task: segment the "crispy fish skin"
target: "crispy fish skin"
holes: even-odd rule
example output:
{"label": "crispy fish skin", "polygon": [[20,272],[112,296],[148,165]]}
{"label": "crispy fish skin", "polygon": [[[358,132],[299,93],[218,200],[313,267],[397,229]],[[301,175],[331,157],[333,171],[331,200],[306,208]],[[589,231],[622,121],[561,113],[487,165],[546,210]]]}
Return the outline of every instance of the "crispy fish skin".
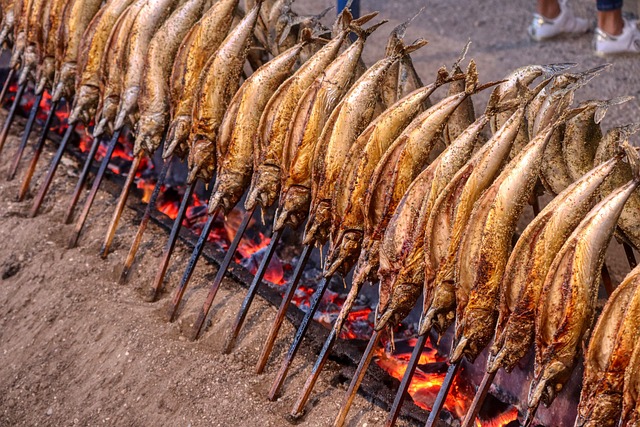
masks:
{"label": "crispy fish skin", "polygon": [[[69,123],[74,123],[80,120],[84,123],[88,123],[91,119],[95,117],[100,97],[100,76],[101,64],[105,55],[111,33],[118,19],[134,0],[112,0],[107,3],[99,16],[94,16],[89,26],[94,28],[91,37],[83,37],[80,47],[80,51],[78,67],[79,71],[76,76],[76,92],[72,109],[69,118]],[[51,78],[49,69],[44,66],[40,84],[43,89]]]}
{"label": "crispy fish skin", "polygon": [[[135,125],[139,116],[138,101],[143,73],[146,61],[148,49],[154,35],[181,0],[150,0],[141,10],[132,26],[127,47],[127,57],[128,63],[124,80],[122,93],[114,127],[117,131],[126,125]],[[170,54],[171,48],[166,46]]]}
{"label": "crispy fish skin", "polygon": [[611,193],[594,207],[573,232],[557,254],[546,276],[539,304],[536,310],[536,336],[534,377],[531,383],[528,401],[530,411],[542,402],[547,406],[551,404],[570,376],[578,360],[580,346],[593,322],[601,269],[606,249],[612,237],[619,217],[625,202],[637,187],[640,182],[635,176],[634,179]]}
{"label": "crispy fish skin", "polygon": [[456,327],[451,362],[455,363],[464,356],[472,362],[491,340],[498,315],[497,305],[499,301],[501,280],[509,257],[514,232],[525,205],[532,195],[538,178],[544,151],[557,125],[549,125],[546,129],[540,132],[505,168],[491,185],[476,202],[461,240],[455,261],[456,311]]}
{"label": "crispy fish skin", "polygon": [[[449,145],[472,124],[476,120],[473,102],[471,97],[467,97],[449,117],[443,131],[445,145]],[[465,91],[465,80],[453,80],[449,87],[448,96],[463,92]],[[462,75],[463,73],[458,64],[455,64],[453,75]]]}
{"label": "crispy fish skin", "polygon": [[128,37],[132,26],[141,10],[148,0],[135,0],[120,16],[111,32],[102,61],[100,69],[100,101],[93,136],[97,137],[107,130],[111,130],[118,110],[124,79],[124,72],[128,66],[127,49]]}
{"label": "crispy fish skin", "polygon": [[80,45],[84,32],[93,18],[98,12],[102,5],[102,0],[71,0],[66,5],[62,21],[66,24],[60,27],[58,45],[64,47],[64,52],[60,57],[60,66],[57,70],[53,87],[52,101],[57,101],[63,98],[67,99],[71,99],[75,92],[75,81],[77,66],[78,56],[80,52]]}
{"label": "crispy fish skin", "polygon": [[43,38],[43,17],[45,9],[49,7],[48,0],[32,0],[31,8],[29,13],[26,34],[26,44],[23,56],[22,66],[18,80],[18,84],[24,84],[28,80],[35,80],[35,68],[41,59]]}
{"label": "crispy fish skin", "polygon": [[169,81],[174,60],[183,38],[201,16],[203,8],[208,0],[189,0],[178,7],[167,19],[153,36],[147,52],[140,87],[138,102],[140,113],[140,117],[136,126],[136,140],[134,148],[134,156],[143,150],[151,154],[161,145],[163,136],[168,125],[170,104]]}
{"label": "crispy fish skin", "polygon": [[624,375],[640,333],[640,286],[640,267],[636,267],[626,277],[609,298],[595,326],[585,357],[585,368],[581,395],[575,427],[617,427],[622,410]]}
{"label": "crispy fish skin", "polygon": [[[253,210],[259,202],[263,209],[272,206],[280,190],[283,170],[282,160],[284,147],[290,122],[301,97],[304,92],[338,55],[341,47],[351,29],[352,16],[346,8],[337,18],[336,25],[341,25],[340,30],[334,38],[311,57],[289,78],[283,83],[269,101],[260,120],[258,137],[254,141],[254,170],[250,189],[245,202],[245,210]],[[353,21],[357,25],[362,25],[372,18],[377,14],[371,14]]]}
{"label": "crispy fish skin", "polygon": [[[250,46],[251,38],[257,19],[262,2],[258,1],[256,5],[228,35],[203,71],[196,101],[194,105],[192,129],[189,138],[190,143],[189,156],[189,172],[188,181],[193,183],[196,178],[200,178],[204,182],[208,182],[212,179],[216,161],[216,146],[218,138],[218,130],[229,102],[239,87],[242,69]],[[225,152],[226,148],[219,151]]]}
{"label": "crispy fish skin", "polygon": [[[640,191],[636,191],[630,197],[622,211],[619,221],[618,226],[623,238],[637,248],[640,248],[640,220],[637,213],[640,208]],[[634,124],[625,126],[615,127],[609,130],[605,135],[601,141],[596,152],[595,160],[595,164],[605,162],[615,154],[620,141],[625,139],[640,130],[640,124]],[[603,194],[609,192],[633,178],[633,172],[627,163],[619,163],[616,169],[607,181],[603,184]]]}
{"label": "crispy fish skin", "polygon": [[622,414],[620,418],[620,427],[636,427],[640,426],[640,377],[638,374],[640,367],[640,341],[637,341],[627,367],[625,371],[623,393],[623,399]]}
{"label": "crispy fish skin", "polygon": [[2,20],[0,26],[0,45],[5,49],[10,47],[13,43],[13,28],[15,24],[15,9],[13,0],[3,4],[3,11]]}
{"label": "crispy fish skin", "polygon": [[208,61],[215,53],[228,34],[233,21],[234,11],[238,4],[238,0],[220,0],[215,3],[194,26],[186,36],[176,56],[171,75],[170,91],[171,95],[171,122],[166,139],[163,157],[168,158],[176,149],[178,156],[183,157],[188,151],[188,138],[192,123],[192,114],[200,78]]}
{"label": "crispy fish skin", "polygon": [[[309,220],[306,225],[304,240],[306,244],[313,242],[323,243],[327,240],[329,233],[332,219],[331,214],[335,185],[338,180],[344,166],[344,162],[352,145],[373,119],[376,106],[380,99],[380,93],[379,89],[390,67],[405,55],[414,51],[427,44],[426,40],[419,40],[409,46],[399,45],[397,51],[375,63],[357,80],[341,102],[341,106],[335,109],[322,132],[319,142],[314,153],[312,173],[312,199]],[[350,266],[343,265],[339,267],[345,275]],[[325,268],[325,274],[329,274],[329,270]]]}
{"label": "crispy fish skin", "polygon": [[425,227],[434,203],[458,170],[468,161],[477,145],[482,129],[489,123],[491,114],[484,114],[448,145],[448,146],[414,181],[399,204],[386,230],[380,247],[378,277],[381,287],[393,288],[395,281],[421,290],[424,284]]}
{"label": "crispy fish skin", "polygon": [[260,118],[270,98],[285,79],[289,77],[303,48],[309,41],[305,41],[294,46],[276,57],[261,67],[245,81],[231,102],[221,126],[220,139],[229,139],[228,143],[223,143],[227,148],[227,152],[218,162],[218,170],[216,174],[216,180],[209,203],[209,213],[221,207],[225,215],[236,205],[250,182],[253,165],[253,144],[258,132]]}
{"label": "crispy fish skin", "polygon": [[545,277],[554,258],[567,238],[597,201],[598,192],[606,178],[610,175],[619,160],[618,156],[593,169],[571,185],[547,205],[525,229],[516,244],[509,258],[502,281],[498,320],[493,344],[490,349],[487,366],[487,372],[496,372],[501,366],[509,373],[530,349],[534,341],[535,310],[540,298]]}
{"label": "crispy fish skin", "polygon": [[311,181],[313,154],[323,128],[331,113],[339,103],[347,92],[354,79],[354,74],[362,53],[366,39],[371,32],[375,30],[377,25],[366,31],[359,30],[359,38],[334,60],[315,80],[303,94],[293,115],[291,125],[288,131],[283,151],[282,163],[286,172],[283,176],[279,205],[273,229],[278,231],[287,225],[294,229],[302,223],[308,214],[311,196]]}
{"label": "crispy fish skin", "polygon": [[36,84],[35,93],[39,94],[43,92],[45,88],[50,89],[52,88],[55,73],[56,57],[55,59],[56,52],[57,34],[58,36],[60,26],[63,25],[62,20],[64,9],[69,0],[53,0],[48,9],[48,15],[45,20],[44,25],[44,41],[43,58],[36,70]]}
{"label": "crispy fish skin", "polygon": [[[402,98],[378,116],[358,138],[351,148],[335,189],[336,197],[332,200],[334,211],[331,234],[332,258],[331,264],[338,265],[352,258],[358,257],[361,248],[365,225],[365,219],[362,202],[366,195],[369,183],[380,160],[390,146],[415,117],[423,111],[425,103],[433,92],[447,81],[447,70],[441,70],[435,82]],[[367,276],[354,276],[352,286],[357,294]]]}
{"label": "crispy fish skin", "polygon": [[22,58],[26,45],[26,34],[28,23],[28,18],[33,0],[16,0],[14,4],[14,8],[15,22],[13,28],[13,39],[14,41],[9,66],[10,68],[17,69],[22,65],[23,58]]}
{"label": "crispy fish skin", "polygon": [[425,274],[423,312],[420,322],[419,334],[426,334],[433,326],[442,335],[455,318],[456,294],[454,283],[454,274],[456,255],[475,202],[480,198],[482,192],[490,186],[506,161],[524,119],[526,105],[524,102],[489,140],[454,176],[433,205],[425,230]]}

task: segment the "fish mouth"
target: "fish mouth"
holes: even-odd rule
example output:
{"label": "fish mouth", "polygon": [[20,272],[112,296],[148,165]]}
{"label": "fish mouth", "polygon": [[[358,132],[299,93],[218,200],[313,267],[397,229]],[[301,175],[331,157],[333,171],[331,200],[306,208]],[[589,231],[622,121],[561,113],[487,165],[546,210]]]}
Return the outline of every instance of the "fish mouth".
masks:
{"label": "fish mouth", "polygon": [[262,164],[253,172],[250,190],[245,202],[245,209],[248,210],[254,209],[258,203],[265,209],[271,206],[275,201],[280,191],[281,182],[280,179],[280,168],[274,165],[266,164]]}
{"label": "fish mouth", "polygon": [[361,249],[362,238],[363,234],[360,230],[347,230],[338,239],[338,245],[332,245],[327,257],[327,261],[325,268],[324,277],[329,277],[339,271],[343,276],[346,275],[358,259]]}
{"label": "fish mouth", "polygon": [[285,192],[281,194],[281,200],[278,214],[273,227],[274,231],[278,231],[288,225],[293,229],[298,228],[305,218],[310,206],[311,198],[310,189],[296,185],[288,188]]}

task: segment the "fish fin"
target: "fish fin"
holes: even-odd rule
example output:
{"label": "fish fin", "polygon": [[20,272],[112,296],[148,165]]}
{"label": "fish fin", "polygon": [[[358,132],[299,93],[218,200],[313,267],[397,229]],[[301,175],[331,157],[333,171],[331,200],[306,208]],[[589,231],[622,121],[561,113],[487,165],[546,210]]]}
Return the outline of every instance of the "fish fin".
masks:
{"label": "fish fin", "polygon": [[623,143],[622,141],[621,147],[625,154],[628,160],[630,166],[633,172],[634,179],[640,180],[640,156],[638,153],[637,148],[633,146],[625,139]]}
{"label": "fish fin", "polygon": [[543,72],[545,76],[549,77],[563,72],[578,65],[577,63],[558,63],[554,64],[541,65]]}
{"label": "fish fin", "polygon": [[604,118],[609,107],[622,104],[636,98],[633,96],[620,96],[607,101],[603,101],[599,102],[594,115],[594,120],[596,124],[599,124]]}
{"label": "fish fin", "polygon": [[464,46],[458,58],[454,63],[452,66],[452,72],[455,73],[459,70],[461,73],[461,69],[460,65],[465,58],[468,52],[471,45],[471,40],[470,38]]}
{"label": "fish fin", "polygon": [[358,37],[363,38],[361,39],[366,40],[368,37],[370,35],[381,26],[389,21],[387,20],[383,20],[378,23],[373,25],[366,29],[364,29],[358,25],[352,23],[351,27],[352,31],[358,35]]}
{"label": "fish fin", "polygon": [[375,11],[368,14],[362,16],[356,19],[354,19],[350,22],[350,26],[357,26],[361,27],[362,26],[378,15],[380,13],[377,11]]}

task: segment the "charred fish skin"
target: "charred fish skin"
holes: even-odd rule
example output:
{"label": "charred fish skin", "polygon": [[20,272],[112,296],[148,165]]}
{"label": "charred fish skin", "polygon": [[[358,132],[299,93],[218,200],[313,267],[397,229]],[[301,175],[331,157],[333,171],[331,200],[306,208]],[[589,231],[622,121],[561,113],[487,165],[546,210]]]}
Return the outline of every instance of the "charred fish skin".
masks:
{"label": "charred fish skin", "polygon": [[[481,116],[449,145],[416,179],[408,190],[389,223],[380,247],[378,277],[381,288],[385,282],[390,289],[395,282],[410,284],[422,290],[424,284],[425,232],[426,224],[435,202],[450,180],[455,174],[470,158],[476,146],[483,128],[490,122],[491,113]],[[410,199],[419,200],[417,204]]]}
{"label": "charred fish skin", "polygon": [[339,30],[334,38],[311,57],[289,78],[285,81],[270,99],[260,120],[258,137],[255,141],[254,148],[254,171],[250,188],[245,203],[245,209],[252,210],[259,204],[264,208],[271,206],[278,196],[282,179],[282,162],[284,146],[286,140],[288,128],[293,114],[303,93],[338,55],[342,45],[350,31],[352,22],[356,25],[362,25],[375,17],[377,13],[367,15],[357,20],[353,20],[349,10],[345,9],[338,17],[335,25]]}
{"label": "charred fish skin", "polygon": [[52,102],[58,101],[64,97],[66,99],[71,99],[75,92],[75,81],[77,69],[77,64],[80,45],[84,32],[93,18],[99,11],[102,5],[102,0],[70,0],[65,9],[63,20],[67,25],[61,26],[59,36],[65,37],[64,50],[64,54],[60,58],[60,67],[56,74],[52,96]]}
{"label": "charred fish skin", "polygon": [[[425,228],[425,275],[423,313],[420,323],[420,334],[425,334],[433,327],[442,335],[455,318],[456,294],[454,283],[454,276],[456,255],[473,206],[484,190],[489,187],[506,161],[523,122],[527,103],[533,97],[529,95],[520,100],[520,105],[512,115],[478,152],[457,172],[434,204]],[[544,82],[538,85],[543,87]]]}
{"label": "charred fish skin", "polygon": [[[126,125],[135,125],[139,116],[138,101],[143,73],[147,56],[147,51],[154,35],[174,9],[178,3],[178,0],[156,0],[144,6],[132,26],[127,48],[127,57],[128,63],[124,80],[120,103],[115,121],[114,127],[117,131]],[[167,54],[171,54],[171,48],[166,45]]]}
{"label": "charred fish skin", "polygon": [[640,318],[640,268],[636,267],[623,281],[609,298],[594,328],[585,357],[585,369],[577,419],[575,423],[575,427],[617,427],[622,410],[624,379],[625,370],[629,364],[640,330],[638,326]]}
{"label": "charred fish skin", "polygon": [[620,427],[636,427],[640,426],[640,377],[638,374],[640,367],[640,345],[637,341],[625,372],[624,378],[623,397],[622,414],[620,418]]}
{"label": "charred fish skin", "polygon": [[137,17],[147,1],[143,0],[136,0],[121,14],[111,32],[102,61],[100,69],[100,100],[96,122],[93,132],[93,137],[98,137],[108,130],[112,131],[118,108],[124,82],[124,72],[128,65],[127,50],[128,37]]}
{"label": "charred fish skin", "polygon": [[[592,324],[594,315],[601,267],[603,263],[606,248],[611,239],[624,204],[640,182],[636,174],[633,180],[615,190],[595,206],[573,232],[554,259],[545,280],[539,304],[536,311],[536,343],[534,375],[530,388],[528,403],[529,409],[536,408],[542,401],[547,407],[551,404],[570,376],[579,356],[579,348]],[[628,155],[637,171],[638,164],[636,151],[630,148]]]}
{"label": "charred fish skin", "polygon": [[540,171],[543,154],[549,141],[559,122],[544,129],[511,161],[475,204],[456,255],[455,272],[456,300],[456,330],[451,359],[454,364],[464,356],[472,362],[488,344],[492,338],[498,315],[497,309],[501,288],[500,286],[511,248],[511,243],[517,222],[533,192]]}
{"label": "charred fish skin", "polygon": [[[112,31],[123,12],[132,4],[134,0],[114,0],[105,5],[103,13],[99,16],[95,16],[89,26],[96,27],[92,37],[84,37],[80,46],[81,53],[76,78],[76,85],[77,89],[74,99],[74,103],[69,118],[69,123],[74,123],[80,120],[85,124],[95,117],[100,98],[100,76],[101,66]],[[45,87],[48,78],[46,69],[42,76],[41,86]]]}
{"label": "charred fish skin", "polygon": [[174,60],[183,38],[200,17],[207,0],[189,0],[177,8],[162,25],[150,42],[143,71],[138,102],[140,113],[140,117],[136,126],[136,140],[134,148],[134,156],[143,150],[151,154],[160,146],[164,134],[168,126],[170,105],[169,82]]}
{"label": "charred fish skin", "polygon": [[487,366],[487,372],[496,372],[501,366],[509,373],[530,349],[534,341],[535,310],[540,298],[545,277],[554,258],[564,242],[597,201],[598,193],[603,183],[614,169],[621,157],[616,157],[594,168],[570,186],[547,205],[525,229],[515,246],[507,264],[501,286],[502,290],[499,307],[499,314],[493,344],[490,349]]}
{"label": "charred fish skin", "polygon": [[[199,87],[199,93],[194,105],[192,126],[189,141],[190,146],[188,159],[189,169],[188,182],[194,182],[197,177],[206,183],[212,180],[216,165],[216,146],[218,138],[218,131],[228,104],[239,87],[242,69],[250,46],[251,36],[255,27],[262,1],[258,1],[256,5],[228,35],[222,43],[214,56],[210,59],[209,64],[205,66]],[[225,152],[226,148],[219,151]]]}
{"label": "charred fish skin", "polygon": [[[367,70],[354,84],[342,101],[340,107],[335,109],[321,134],[320,141],[316,146],[313,163],[312,174],[312,199],[309,220],[305,228],[305,244],[315,241],[321,243],[327,240],[331,223],[331,201],[334,196],[334,189],[344,165],[345,160],[350,148],[362,131],[367,127],[374,117],[375,107],[380,98],[379,88],[392,64],[400,60],[403,56],[416,50],[427,44],[426,40],[420,39],[413,44],[408,46],[401,45],[393,55],[380,60]],[[326,146],[322,141],[327,141]]]}
{"label": "charred fish skin", "polygon": [[231,102],[221,126],[220,139],[229,139],[229,143],[223,143],[227,148],[227,153],[218,163],[217,177],[209,203],[209,212],[221,208],[224,213],[228,213],[239,201],[250,181],[253,168],[253,143],[257,135],[260,118],[270,98],[282,83],[290,74],[304,47],[311,39],[309,33],[309,39],[292,47],[265,64],[246,80]]}
{"label": "charred fish skin", "polygon": [[354,30],[358,35],[358,39],[353,43],[333,61],[329,65],[304,92],[292,116],[292,120],[284,145],[282,163],[283,169],[280,199],[273,230],[279,230],[286,226],[296,229],[306,218],[311,200],[311,171],[313,163],[313,154],[323,128],[329,116],[345,95],[353,81],[354,74],[362,53],[366,39],[381,24],[377,24],[366,30],[354,26]]}
{"label": "charred fish skin", "polygon": [[175,150],[178,156],[183,157],[188,153],[188,139],[192,124],[192,114],[201,74],[208,61],[215,53],[226,37],[231,27],[238,0],[219,0],[211,7],[189,32],[183,41],[178,51],[172,70],[170,83],[171,103],[170,109],[171,120],[162,156],[166,159],[171,156]]}
{"label": "charred fish skin", "polygon": [[[636,248],[640,247],[640,219],[637,214],[640,204],[640,192],[636,191],[631,195],[624,208],[620,217],[618,225],[617,236],[628,242]],[[630,125],[620,126],[611,128],[602,139],[596,152],[595,159],[595,163],[598,164],[606,161],[614,155],[618,149],[619,141],[627,139],[640,130],[640,124],[632,124]],[[603,187],[604,192],[609,192],[633,178],[633,172],[627,163],[619,163],[616,169],[604,184]]]}

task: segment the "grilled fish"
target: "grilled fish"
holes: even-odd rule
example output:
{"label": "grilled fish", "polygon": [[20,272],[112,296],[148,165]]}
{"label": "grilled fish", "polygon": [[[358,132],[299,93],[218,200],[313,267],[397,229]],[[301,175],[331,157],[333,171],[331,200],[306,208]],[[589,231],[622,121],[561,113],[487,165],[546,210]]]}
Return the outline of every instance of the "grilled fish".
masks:
{"label": "grilled fish", "polygon": [[636,267],[623,281],[609,298],[595,326],[585,357],[585,368],[582,389],[575,427],[617,427],[622,410],[624,375],[639,337],[640,311],[640,267]]}
{"label": "grilled fish", "polygon": [[623,400],[622,415],[620,419],[620,427],[636,427],[640,426],[640,377],[638,374],[640,367],[640,341],[637,341],[625,372],[623,392]]}

